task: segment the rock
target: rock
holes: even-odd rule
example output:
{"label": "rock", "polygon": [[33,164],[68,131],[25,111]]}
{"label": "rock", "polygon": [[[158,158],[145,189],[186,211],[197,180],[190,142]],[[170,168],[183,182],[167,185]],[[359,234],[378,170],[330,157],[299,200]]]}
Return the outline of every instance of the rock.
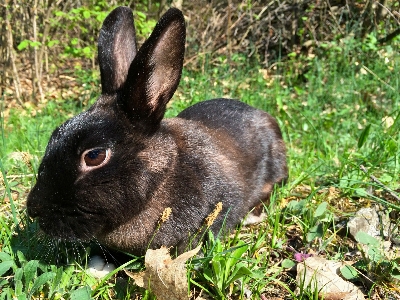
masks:
{"label": "rock", "polygon": [[390,224],[390,220],[388,216],[381,212],[377,212],[377,208],[369,207],[371,208],[363,208],[356,212],[355,216],[350,219],[347,225],[350,235],[354,238],[359,231],[362,231],[374,237],[381,237],[381,230],[384,237],[388,237],[389,233]]}
{"label": "rock", "polygon": [[[297,264],[297,274],[296,279],[297,285],[306,288],[308,287],[314,290],[318,290],[321,298],[326,299],[358,300],[365,299],[364,295],[360,289],[352,283],[340,277],[340,269],[349,264],[339,261],[328,260],[322,257],[316,257],[309,257],[302,262]],[[299,294],[299,287],[295,292]]]}

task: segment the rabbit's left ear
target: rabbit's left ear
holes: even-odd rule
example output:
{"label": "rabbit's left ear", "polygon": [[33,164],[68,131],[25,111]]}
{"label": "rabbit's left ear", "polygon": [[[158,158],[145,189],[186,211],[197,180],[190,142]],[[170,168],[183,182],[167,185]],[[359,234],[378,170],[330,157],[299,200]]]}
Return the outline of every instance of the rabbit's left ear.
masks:
{"label": "rabbit's left ear", "polygon": [[128,7],[118,7],[109,14],[104,21],[100,33],[98,41],[98,57],[101,75],[102,94],[112,94],[122,87],[127,77],[129,68],[137,52],[136,39],[132,10]]}
{"label": "rabbit's left ear", "polygon": [[122,90],[118,104],[122,106],[129,119],[133,121],[142,121],[148,124],[153,124],[155,128],[164,115],[167,103],[173,95],[179,83],[183,66],[185,46],[185,23],[183,15],[181,11],[171,7],[162,17],[157,24],[151,35],[142,46],[138,52],[130,67],[127,79]]}

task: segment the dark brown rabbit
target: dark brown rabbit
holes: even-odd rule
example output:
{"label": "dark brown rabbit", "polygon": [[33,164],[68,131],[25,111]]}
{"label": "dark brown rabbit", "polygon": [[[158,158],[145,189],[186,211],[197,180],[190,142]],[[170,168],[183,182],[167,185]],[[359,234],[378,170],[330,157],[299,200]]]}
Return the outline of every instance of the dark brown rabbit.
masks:
{"label": "dark brown rabbit", "polygon": [[[207,217],[215,208],[217,203],[222,202],[222,210],[210,228],[217,233],[224,224],[225,229],[234,228],[250,210],[268,197],[275,184],[280,183],[287,178],[285,146],[276,120],[268,114],[235,100],[215,99],[199,103],[183,111],[175,118],[163,119],[167,104],[178,86],[183,65],[185,41],[185,25],[182,13],[176,9],[170,9],[160,20],[151,35],[137,52],[132,13],[128,7],[119,7],[110,13],[106,19],[101,30],[98,44],[102,89],[102,94],[91,108],[67,121],[53,132],[38,172],[37,182],[27,199],[28,215],[37,219],[42,231],[55,239],[84,241],[95,240],[107,246],[135,254],[143,254],[148,247],[175,246],[182,253],[191,238],[203,228]],[[165,222],[160,223],[161,215],[166,208],[170,208],[172,213]]]}

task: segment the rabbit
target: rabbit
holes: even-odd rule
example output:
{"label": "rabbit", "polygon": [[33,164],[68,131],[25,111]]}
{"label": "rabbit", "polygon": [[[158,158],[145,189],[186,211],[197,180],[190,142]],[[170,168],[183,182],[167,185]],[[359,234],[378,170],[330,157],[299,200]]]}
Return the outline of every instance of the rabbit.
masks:
{"label": "rabbit", "polygon": [[[282,184],[288,176],[285,145],[277,121],[267,113],[237,100],[227,99],[216,99],[200,102],[184,110],[175,117],[163,119],[167,104],[177,88],[182,73],[185,45],[185,21],[181,11],[172,7],[161,17],[150,36],[141,47],[137,50],[132,11],[127,7],[118,7],[107,16],[100,31],[98,43],[98,59],[101,77],[101,95],[90,108],[65,122],[52,133],[38,170],[37,179],[27,198],[27,214],[38,222],[41,231],[53,239],[68,241],[95,241],[106,247],[142,256],[148,248],[170,247],[180,254],[191,244],[217,206],[221,210],[208,228],[215,233],[232,229],[254,208],[267,199],[276,184]],[[160,218],[165,211],[171,212],[161,223]]]}

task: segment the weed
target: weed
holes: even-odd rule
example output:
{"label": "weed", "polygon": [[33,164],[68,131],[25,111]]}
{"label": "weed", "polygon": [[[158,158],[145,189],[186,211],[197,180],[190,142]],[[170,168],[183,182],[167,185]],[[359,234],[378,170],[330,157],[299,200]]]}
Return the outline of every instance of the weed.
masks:
{"label": "weed", "polygon": [[233,247],[226,248],[219,239],[215,239],[210,231],[208,242],[204,250],[204,258],[199,259],[192,261],[195,271],[195,279],[190,280],[192,284],[203,289],[215,299],[226,299],[235,294],[243,296],[245,292],[245,287],[251,279],[262,279],[264,276],[263,272],[257,267],[254,261],[241,257],[249,250],[250,246],[241,241]]}

